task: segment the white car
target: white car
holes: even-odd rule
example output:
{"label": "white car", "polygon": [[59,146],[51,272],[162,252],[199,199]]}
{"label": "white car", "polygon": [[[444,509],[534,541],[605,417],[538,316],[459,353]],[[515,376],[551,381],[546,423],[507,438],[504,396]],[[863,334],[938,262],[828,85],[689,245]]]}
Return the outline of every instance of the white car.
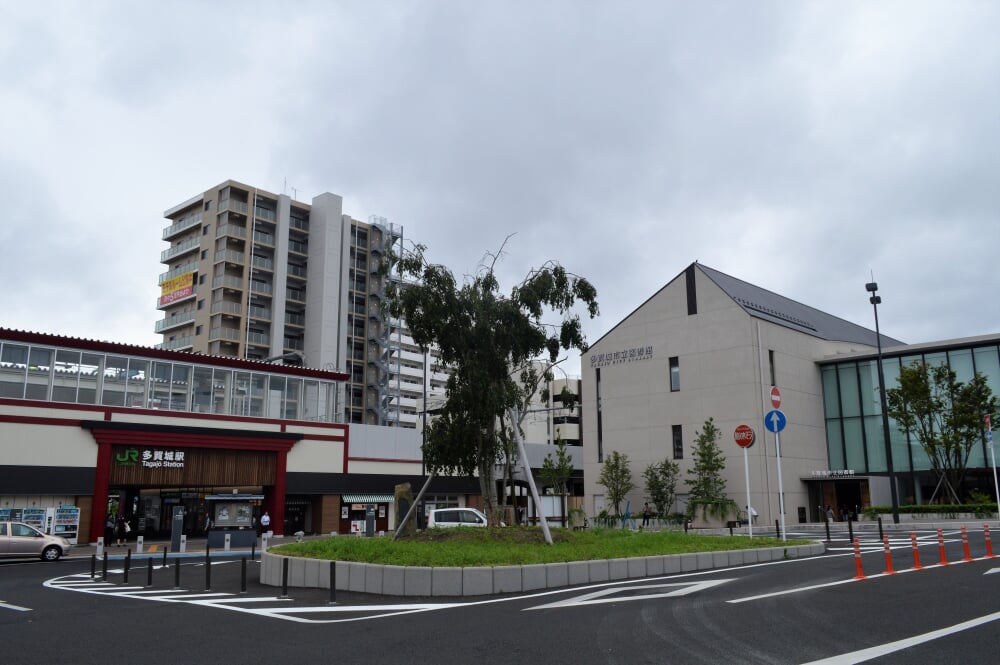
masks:
{"label": "white car", "polygon": [[484,513],[474,508],[443,508],[441,509],[435,509],[430,511],[427,518],[427,528],[442,527],[487,527],[488,521]]}
{"label": "white car", "polygon": [[72,546],[65,538],[48,535],[27,524],[16,522],[8,522],[0,521],[0,557],[20,557],[37,556],[46,561],[55,561],[68,552]]}

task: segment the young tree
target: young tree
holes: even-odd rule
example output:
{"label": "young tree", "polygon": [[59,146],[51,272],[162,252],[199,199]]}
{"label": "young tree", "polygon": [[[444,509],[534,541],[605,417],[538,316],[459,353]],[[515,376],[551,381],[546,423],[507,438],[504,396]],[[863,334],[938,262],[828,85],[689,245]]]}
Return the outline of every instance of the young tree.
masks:
{"label": "young tree", "polygon": [[725,465],[725,457],[718,443],[721,433],[710,417],[696,434],[695,446],[692,456],[695,464],[688,470],[690,477],[684,480],[689,487],[688,516],[692,516],[699,507],[703,515],[710,514],[721,516],[737,504],[726,496],[726,483],[722,475]]}
{"label": "young tree", "polygon": [[962,502],[959,494],[965,477],[969,458],[974,446],[984,440],[984,414],[996,415],[997,401],[984,375],[977,372],[968,383],[958,381],[955,372],[945,365],[932,365],[916,362],[900,368],[898,387],[886,390],[887,412],[903,432],[918,442],[930,461],[933,470],[938,476],[938,488],[942,487],[954,503]]}
{"label": "young tree", "polygon": [[555,459],[551,452],[547,453],[542,465],[540,475],[544,484],[551,487],[554,494],[560,497],[560,507],[562,515],[566,515],[565,498],[568,493],[567,483],[574,470],[572,458],[567,449],[567,442],[557,435]]}
{"label": "young tree", "polygon": [[615,517],[621,516],[621,504],[624,499],[635,487],[627,454],[613,450],[605,460],[598,479],[598,483],[606,488],[606,500],[613,508]]}
{"label": "young tree", "polygon": [[661,519],[667,515],[674,504],[676,491],[676,486],[680,470],[679,464],[668,459],[658,463],[654,462],[645,468],[643,474],[646,484],[647,497],[652,501]]}
{"label": "young tree", "polygon": [[[390,258],[389,263],[395,262],[404,281],[392,281],[387,289],[388,311],[406,321],[414,341],[424,349],[434,343],[440,351],[441,363],[452,371],[446,385],[446,401],[438,417],[428,426],[423,451],[426,465],[432,472],[478,475],[487,514],[494,520],[497,513],[496,466],[505,456],[502,432],[519,424],[510,422],[510,410],[523,402],[524,388],[517,383],[518,370],[543,353],[553,365],[562,350],[576,349],[583,352],[587,347],[575,306],[580,302],[592,319],[598,312],[595,288],[584,278],[571,274],[553,260],[533,271],[506,296],[501,291],[495,268],[498,255],[473,278],[460,285],[447,267],[427,263],[421,244]],[[562,319],[554,324],[544,322],[542,317],[555,314]]]}

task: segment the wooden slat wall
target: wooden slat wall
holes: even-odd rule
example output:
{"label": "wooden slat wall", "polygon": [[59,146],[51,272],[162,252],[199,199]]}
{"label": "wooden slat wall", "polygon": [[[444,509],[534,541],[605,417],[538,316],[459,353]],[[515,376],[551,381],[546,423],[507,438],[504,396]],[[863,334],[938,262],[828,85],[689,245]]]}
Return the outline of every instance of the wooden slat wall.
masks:
{"label": "wooden slat wall", "polygon": [[116,485],[181,486],[225,485],[242,486],[266,486],[275,484],[276,466],[276,454],[272,452],[250,451],[232,451],[185,448],[184,468],[149,468],[141,466],[141,461],[133,466],[123,466],[116,461],[118,455],[124,453],[125,447],[113,446],[110,482]]}

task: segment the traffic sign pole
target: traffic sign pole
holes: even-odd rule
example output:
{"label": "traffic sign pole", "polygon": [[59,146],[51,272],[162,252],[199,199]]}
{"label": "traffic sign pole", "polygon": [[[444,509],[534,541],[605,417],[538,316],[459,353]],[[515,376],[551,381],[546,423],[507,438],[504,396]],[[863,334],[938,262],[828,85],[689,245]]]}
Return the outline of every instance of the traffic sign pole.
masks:
{"label": "traffic sign pole", "polygon": [[[785,524],[785,513],[783,485],[781,466],[780,437],[780,433],[784,428],[787,421],[782,411],[775,409],[765,415],[765,427],[774,433],[775,437],[776,453],[776,460],[778,479],[779,505],[779,513],[781,536],[783,541],[787,540]],[[772,405],[776,404],[780,404],[780,394],[776,387],[771,390]]]}
{"label": "traffic sign pole", "polygon": [[750,490],[750,478],[748,458],[748,447],[743,447],[745,470],[746,492],[746,511],[748,522],[748,534],[750,539],[753,539],[753,517],[751,513]]}
{"label": "traffic sign pole", "polygon": [[746,512],[748,520],[748,534],[751,539],[753,536],[753,515],[751,514],[750,489],[750,479],[748,457],[748,448],[754,444],[755,440],[755,433],[748,425],[742,424],[735,429],[734,438],[737,444],[743,449],[745,470],[746,488]]}

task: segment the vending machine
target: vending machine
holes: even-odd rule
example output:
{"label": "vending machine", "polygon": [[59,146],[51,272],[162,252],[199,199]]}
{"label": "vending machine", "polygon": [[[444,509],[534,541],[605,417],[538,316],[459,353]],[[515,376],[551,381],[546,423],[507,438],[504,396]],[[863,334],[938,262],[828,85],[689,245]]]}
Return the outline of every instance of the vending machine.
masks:
{"label": "vending machine", "polygon": [[47,508],[48,516],[47,522],[51,523],[51,531],[49,531],[52,535],[59,536],[66,538],[71,544],[76,545],[78,541],[79,531],[80,511],[79,507],[63,505],[55,508]]}

